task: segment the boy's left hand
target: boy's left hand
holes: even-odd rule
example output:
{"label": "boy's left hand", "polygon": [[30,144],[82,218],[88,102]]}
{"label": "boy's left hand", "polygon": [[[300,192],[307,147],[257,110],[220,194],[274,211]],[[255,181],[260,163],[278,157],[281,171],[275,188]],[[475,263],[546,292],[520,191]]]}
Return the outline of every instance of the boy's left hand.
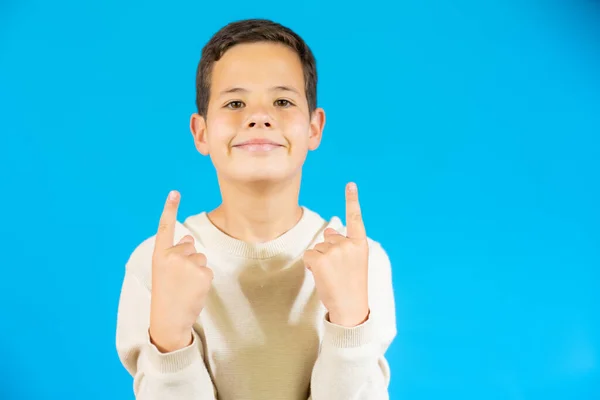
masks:
{"label": "boy's left hand", "polygon": [[318,295],[320,299],[329,312],[329,321],[334,324],[349,327],[357,326],[367,320],[369,314],[368,291],[368,243],[359,203],[357,189],[355,183],[351,183],[346,186],[346,214],[347,236],[343,235],[331,228],[327,228],[324,233],[324,241],[318,244],[312,249],[306,250],[303,258],[306,266],[313,274]]}

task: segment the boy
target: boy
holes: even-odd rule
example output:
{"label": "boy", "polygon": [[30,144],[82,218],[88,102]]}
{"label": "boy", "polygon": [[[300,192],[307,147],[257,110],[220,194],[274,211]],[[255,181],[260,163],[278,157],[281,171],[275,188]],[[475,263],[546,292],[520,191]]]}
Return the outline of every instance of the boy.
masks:
{"label": "boy", "polygon": [[388,399],[390,372],[385,353],[396,334],[395,314],[390,262],[380,244],[366,237],[355,184],[346,187],[346,228],[337,217],[327,221],[298,203],[302,167],[308,151],[318,148],[325,122],[324,110],[316,107],[317,74],[313,54],[301,38],[289,29],[271,21],[254,19],[234,22],[219,30],[204,47],[197,73],[197,113],[191,116],[190,126],[196,148],[203,155],[209,155],[216,170],[223,202],[215,210],[194,215],[179,223],[176,218],[180,196],[175,190],[168,195],[156,235],[145,240],[133,251],[127,263],[118,310],[116,344],[120,360],[133,378],[136,399],[307,400]]}

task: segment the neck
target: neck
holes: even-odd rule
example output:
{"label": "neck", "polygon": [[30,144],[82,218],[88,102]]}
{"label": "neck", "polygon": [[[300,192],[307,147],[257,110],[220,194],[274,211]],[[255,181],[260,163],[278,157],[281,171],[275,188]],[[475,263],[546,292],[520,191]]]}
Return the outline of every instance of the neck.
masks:
{"label": "neck", "polygon": [[222,201],[221,205],[214,210],[208,213],[208,217],[215,226],[230,236],[239,240],[252,243],[262,243],[276,239],[296,225],[302,216],[303,211],[298,202],[301,177],[299,173],[294,179],[277,184],[267,183],[251,183],[244,185],[234,182],[219,179]]}

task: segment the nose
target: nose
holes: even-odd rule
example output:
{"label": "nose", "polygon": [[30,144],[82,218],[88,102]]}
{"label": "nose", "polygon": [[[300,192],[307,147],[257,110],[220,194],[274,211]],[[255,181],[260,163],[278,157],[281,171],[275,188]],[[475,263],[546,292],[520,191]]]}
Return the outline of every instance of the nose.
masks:
{"label": "nose", "polygon": [[249,117],[247,121],[247,128],[272,128],[274,125],[274,121],[273,119],[266,110],[257,110],[252,113]]}

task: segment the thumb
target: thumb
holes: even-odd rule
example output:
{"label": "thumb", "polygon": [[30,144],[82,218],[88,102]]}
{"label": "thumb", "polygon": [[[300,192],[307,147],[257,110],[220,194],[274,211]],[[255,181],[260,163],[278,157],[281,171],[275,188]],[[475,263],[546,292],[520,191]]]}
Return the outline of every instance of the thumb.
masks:
{"label": "thumb", "polygon": [[194,243],[195,241],[194,237],[190,235],[186,235],[182,237],[177,244],[190,243]]}
{"label": "thumb", "polygon": [[341,234],[336,230],[332,228],[328,227],[329,228],[326,228],[324,232],[324,236],[337,235]]}

